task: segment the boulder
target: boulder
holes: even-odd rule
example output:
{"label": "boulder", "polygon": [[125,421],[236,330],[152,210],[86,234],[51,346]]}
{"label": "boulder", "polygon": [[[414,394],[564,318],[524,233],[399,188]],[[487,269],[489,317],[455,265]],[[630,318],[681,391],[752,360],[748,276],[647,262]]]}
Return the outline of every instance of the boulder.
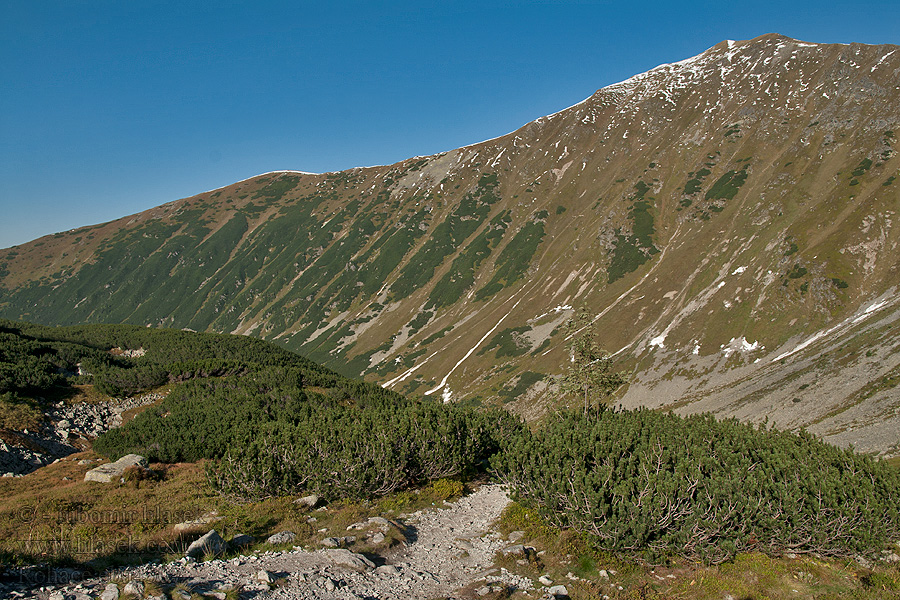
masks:
{"label": "boulder", "polygon": [[126,583],[123,589],[123,595],[131,595],[141,599],[144,595],[145,585],[140,581],[130,581]]}
{"label": "boulder", "polygon": [[500,551],[503,556],[508,556],[527,557],[527,551],[524,545],[520,544],[516,544],[504,548]]}
{"label": "boulder", "polygon": [[293,542],[296,537],[296,533],[289,531],[281,531],[271,536],[267,539],[267,543],[273,545],[278,545]]}
{"label": "boulder", "polygon": [[555,598],[564,598],[568,597],[568,592],[567,588],[563,585],[557,585],[549,588],[548,593]]}
{"label": "boulder", "polygon": [[114,583],[109,583],[101,594],[100,596],[100,600],[118,600],[119,596],[119,591],[118,586]]}
{"label": "boulder", "polygon": [[274,577],[269,571],[265,570],[260,570],[256,575],[256,580],[266,584],[270,584],[274,582]]}
{"label": "boulder", "polygon": [[85,474],[84,481],[92,481],[104,483],[109,483],[122,477],[126,469],[133,466],[147,468],[148,462],[145,457],[135,454],[129,454],[114,462],[102,465],[90,470]]}
{"label": "boulder", "polygon": [[199,558],[207,554],[218,555],[224,553],[227,547],[225,540],[214,530],[210,530],[209,532],[190,544],[185,554],[186,557]]}
{"label": "boulder", "polygon": [[370,560],[361,554],[355,553],[345,549],[329,549],[323,551],[332,563],[336,565],[348,567],[362,571],[367,571],[375,568],[375,564]]}

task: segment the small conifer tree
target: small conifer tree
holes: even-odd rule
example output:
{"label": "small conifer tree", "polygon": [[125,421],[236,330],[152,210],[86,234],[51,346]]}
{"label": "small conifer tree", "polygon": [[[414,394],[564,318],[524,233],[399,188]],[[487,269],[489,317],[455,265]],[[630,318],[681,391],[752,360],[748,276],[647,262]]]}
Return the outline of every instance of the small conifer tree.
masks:
{"label": "small conifer tree", "polygon": [[571,340],[567,343],[571,354],[571,363],[561,382],[561,387],[564,394],[577,397],[583,401],[585,415],[593,402],[603,400],[626,382],[625,377],[612,369],[612,359],[607,352],[600,347],[596,340],[596,331],[594,321],[584,305],[566,324],[567,338]]}

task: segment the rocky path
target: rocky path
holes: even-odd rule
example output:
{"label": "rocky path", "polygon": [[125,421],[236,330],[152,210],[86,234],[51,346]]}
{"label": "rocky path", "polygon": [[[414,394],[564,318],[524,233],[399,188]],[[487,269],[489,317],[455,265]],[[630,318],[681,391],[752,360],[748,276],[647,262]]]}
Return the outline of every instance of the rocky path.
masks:
{"label": "rocky path", "polygon": [[403,522],[407,527],[407,542],[374,563],[366,557],[344,549],[300,550],[262,553],[230,559],[201,562],[185,559],[167,564],[150,564],[125,570],[111,579],[93,579],[63,587],[45,588],[16,596],[44,600],[82,600],[101,597],[105,592],[110,599],[118,598],[118,593],[137,592],[136,584],[128,591],[124,586],[130,581],[159,581],[158,591],[149,586],[140,588],[138,596],[187,600],[193,591],[225,599],[227,590],[237,588],[241,590],[240,597],[259,600],[318,600],[456,598],[466,585],[478,595],[485,594],[497,585],[512,586],[523,591],[532,590],[535,584],[529,579],[517,576],[493,565],[494,554],[512,544],[491,528],[509,501],[506,490],[498,484],[488,484],[455,502],[407,515]]}

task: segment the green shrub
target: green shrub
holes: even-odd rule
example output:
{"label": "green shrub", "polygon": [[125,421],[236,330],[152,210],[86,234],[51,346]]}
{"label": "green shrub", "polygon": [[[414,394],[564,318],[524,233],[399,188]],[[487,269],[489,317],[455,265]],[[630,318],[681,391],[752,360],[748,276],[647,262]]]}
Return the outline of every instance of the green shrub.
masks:
{"label": "green shrub", "polygon": [[510,436],[521,425],[505,412],[484,413],[459,406],[424,403],[361,409],[343,408],[316,411],[293,423],[280,423],[268,428],[246,445],[235,445],[209,473],[211,482],[225,494],[251,498],[314,492],[329,498],[366,498],[380,496],[430,480],[469,475],[484,468],[489,457],[497,451],[502,438]]}
{"label": "green shrub", "polygon": [[585,415],[561,413],[534,434],[522,429],[491,462],[499,477],[510,484],[520,502],[540,512],[551,524],[589,534],[599,547],[618,553],[639,554],[654,561],[672,553],[719,563],[742,551],[809,552],[840,556],[875,552],[900,534],[900,516],[894,496],[900,484],[900,475],[885,464],[823,443],[805,432],[797,435],[763,427],[757,428],[733,420],[717,421],[710,415],[684,417],[648,411],[620,412],[608,410]]}

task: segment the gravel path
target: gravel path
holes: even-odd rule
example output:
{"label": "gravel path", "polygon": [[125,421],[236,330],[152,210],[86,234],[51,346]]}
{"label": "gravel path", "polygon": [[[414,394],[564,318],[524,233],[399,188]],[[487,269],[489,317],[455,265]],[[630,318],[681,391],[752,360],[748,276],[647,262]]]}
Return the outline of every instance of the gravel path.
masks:
{"label": "gravel path", "polygon": [[[527,590],[535,588],[532,581],[493,566],[494,553],[512,544],[490,528],[510,500],[504,488],[497,484],[486,484],[473,493],[443,507],[426,509],[406,516],[402,522],[407,526],[408,542],[374,563],[365,557],[343,549],[325,549],[312,552],[300,550],[275,552],[198,563],[188,559],[166,564],[149,564],[123,571],[113,578],[124,592],[125,583],[134,580],[155,580],[167,591],[175,584],[184,584],[182,589],[224,597],[223,590],[239,586],[242,598],[261,600],[344,600],[374,598],[382,599],[455,598],[458,589],[473,584],[484,594],[495,583]],[[46,600],[83,600],[100,597],[110,583],[110,578],[97,578],[66,586],[48,587],[29,592],[13,593],[12,597]],[[169,590],[168,597],[179,600],[179,592]]]}

